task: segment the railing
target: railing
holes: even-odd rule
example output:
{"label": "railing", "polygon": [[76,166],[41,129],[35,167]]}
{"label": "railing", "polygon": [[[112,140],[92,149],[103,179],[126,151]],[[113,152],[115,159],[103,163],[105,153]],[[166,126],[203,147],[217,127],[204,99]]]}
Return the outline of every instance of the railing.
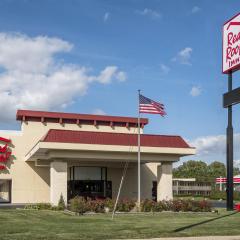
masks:
{"label": "railing", "polygon": [[178,186],[173,186],[173,190],[178,191],[176,190],[181,191],[181,190],[188,191],[211,191],[211,186],[180,186],[176,187]]}

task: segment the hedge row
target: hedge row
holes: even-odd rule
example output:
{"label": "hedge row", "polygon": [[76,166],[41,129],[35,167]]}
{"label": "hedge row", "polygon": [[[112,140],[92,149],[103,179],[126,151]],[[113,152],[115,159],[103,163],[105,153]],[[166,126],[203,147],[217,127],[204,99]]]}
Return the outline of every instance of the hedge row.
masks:
{"label": "hedge row", "polygon": [[36,204],[31,204],[25,205],[24,209],[29,210],[55,210],[53,211],[65,210],[57,206],[53,206],[49,203],[34,203]]}
{"label": "hedge row", "polygon": [[144,212],[151,212],[149,211],[155,212],[168,211],[181,212],[179,211],[186,212],[190,211],[193,212],[210,212],[212,209],[210,202],[204,200],[200,201],[190,200],[179,200],[165,201],[161,201],[157,202],[150,200],[144,200],[141,204],[141,210]]}
{"label": "hedge row", "polygon": [[[115,201],[111,199],[100,199],[94,200],[90,199],[86,199],[82,197],[76,197],[70,200],[70,205],[69,207],[71,211],[76,212],[82,214],[86,212],[90,212],[101,213],[108,212],[106,211],[112,212],[114,207]],[[135,202],[134,200],[130,200],[124,199],[126,200],[121,200],[119,201],[117,206],[116,211],[125,212],[130,212],[135,206]]]}
{"label": "hedge row", "polygon": [[[204,201],[184,200],[161,201],[157,202],[147,199],[141,202],[141,212],[154,212],[169,211],[180,212],[178,211],[187,212],[189,211],[194,212],[208,212],[212,210],[211,207],[210,202],[203,200]],[[76,197],[70,200],[69,209],[75,213],[82,214],[88,212],[100,213],[111,212],[113,211],[115,200],[109,199],[102,200],[102,199],[93,200],[91,199],[86,199],[82,197]],[[60,199],[58,206],[53,206],[49,203],[40,203],[28,205],[25,206],[25,209],[44,210],[64,210],[65,206]],[[121,212],[128,212],[133,211],[137,203],[133,200],[124,199],[126,200],[120,200],[117,205],[116,211]]]}
{"label": "hedge row", "polygon": [[52,204],[48,203],[40,203],[25,205],[24,209],[33,210],[53,210],[57,211],[64,210],[66,207],[64,199],[62,193],[61,195],[57,206],[53,206]]}
{"label": "hedge row", "polygon": [[[213,200],[220,200],[218,199],[226,200],[227,194],[226,196],[226,191],[212,190],[210,195],[200,195],[184,194],[175,195],[173,196],[179,198],[183,197],[182,198],[186,197],[191,198],[189,197],[195,198],[197,197],[210,199]],[[240,201],[240,192],[236,191],[234,191],[234,200],[239,201]]]}
{"label": "hedge row", "polygon": [[[226,200],[227,194],[226,196],[226,191],[223,191],[213,190],[210,195],[210,199],[216,200],[223,199],[221,200]],[[240,200],[240,192],[234,191],[233,196],[234,200]]]}
{"label": "hedge row", "polygon": [[[211,211],[211,206],[209,202],[205,201],[180,200],[164,201],[154,202],[156,201],[148,200],[147,199],[141,202],[141,212],[151,212],[172,211],[177,212],[181,211],[185,212],[189,211],[196,212],[207,212]],[[76,197],[70,200],[70,210],[77,213],[82,214],[86,212],[93,212],[97,213],[112,212],[114,205],[114,201],[110,199],[100,200],[96,200],[86,199],[82,197]],[[123,212],[131,212],[135,207],[137,203],[133,200],[129,200],[120,200],[117,206],[116,211]]]}

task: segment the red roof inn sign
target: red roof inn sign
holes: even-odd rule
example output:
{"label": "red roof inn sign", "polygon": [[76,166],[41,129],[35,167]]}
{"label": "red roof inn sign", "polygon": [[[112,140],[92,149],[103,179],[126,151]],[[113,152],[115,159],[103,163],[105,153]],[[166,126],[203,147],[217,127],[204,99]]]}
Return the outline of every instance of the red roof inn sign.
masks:
{"label": "red roof inn sign", "polygon": [[235,16],[225,23],[223,27],[223,56],[222,69],[223,73],[229,73],[230,70],[234,71],[240,69],[240,12],[239,14]]}
{"label": "red roof inn sign", "polygon": [[7,138],[0,137],[0,143],[4,145],[2,146],[0,146],[0,170],[2,170],[6,169],[6,164],[7,162],[10,158],[12,153],[10,149],[9,150],[9,145],[11,142],[11,140],[9,139],[5,139]]}
{"label": "red roof inn sign", "polygon": [[234,72],[240,69],[240,13],[229,20],[223,25],[223,38],[222,61],[222,71],[224,74],[228,74],[228,91],[223,96],[223,107],[228,109],[228,122],[226,134],[227,136],[226,152],[227,174],[226,184],[227,202],[227,210],[233,210],[233,165],[233,157],[234,159],[233,152],[233,137],[232,114],[232,106],[240,103],[240,87],[234,89],[232,88],[233,84],[232,85],[233,72]]}

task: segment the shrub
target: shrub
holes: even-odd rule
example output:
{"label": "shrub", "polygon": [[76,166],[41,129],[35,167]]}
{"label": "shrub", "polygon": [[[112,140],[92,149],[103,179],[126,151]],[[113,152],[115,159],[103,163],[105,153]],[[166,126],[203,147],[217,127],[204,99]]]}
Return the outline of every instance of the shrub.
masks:
{"label": "shrub", "polygon": [[240,192],[234,191],[234,197],[233,195],[234,200],[240,200]]}
{"label": "shrub", "polygon": [[[211,207],[210,202],[203,200],[204,201],[184,200],[180,200],[162,201],[156,202],[152,200],[147,199],[141,202],[141,211],[146,212],[155,212],[168,211],[181,212],[179,211],[186,212],[190,211],[197,212],[207,212],[211,211]],[[105,208],[109,208],[110,211],[113,211],[115,201],[110,199],[104,199],[106,200],[100,199],[95,200],[87,199],[87,200],[81,197],[76,197],[70,200],[70,210],[78,213],[82,214],[88,211],[99,213],[105,213]],[[129,212],[133,210],[135,206],[135,200],[130,200],[125,199],[119,201],[116,210],[122,212]]]}
{"label": "shrub", "polygon": [[213,209],[210,208],[212,208],[210,202],[203,200],[198,202],[199,206],[199,210],[203,212],[209,212]]}
{"label": "shrub", "polygon": [[104,213],[105,211],[105,201],[100,199],[96,199],[98,200],[94,200],[86,201],[89,203],[89,207],[90,211],[97,213]]}
{"label": "shrub", "polygon": [[86,201],[83,197],[79,197],[78,196],[74,197],[74,198],[70,200],[70,210],[77,213],[82,214],[88,211],[89,211],[89,207]]}
{"label": "shrub", "polygon": [[155,212],[168,211],[181,212],[179,211],[186,212],[190,211],[197,212],[207,212],[211,211],[211,206],[209,202],[205,201],[199,201],[183,200],[163,201],[155,202],[151,200],[145,199],[141,204],[141,210],[144,212],[151,212],[149,211]]}
{"label": "shrub", "polygon": [[183,201],[181,200],[174,200],[172,203],[172,208],[171,206],[172,210],[172,211],[177,212],[182,211],[183,207]]}
{"label": "shrub", "polygon": [[50,210],[55,211],[63,210],[61,208],[60,210],[58,206],[52,206]]}
{"label": "shrub", "polygon": [[178,201],[173,201],[173,206],[172,210],[178,212],[178,211],[182,211],[187,212],[187,211],[200,212],[207,212],[211,211],[211,206],[210,202],[204,200],[200,201],[184,200],[176,200]]}
{"label": "shrub", "polygon": [[39,210],[51,210],[52,206],[50,203],[40,203],[38,204],[37,204],[39,208]]}
{"label": "shrub", "polygon": [[64,199],[62,194],[61,193],[60,198],[58,204],[58,210],[64,210],[66,208]]}
{"label": "shrub", "polygon": [[182,204],[181,211],[185,212],[192,211],[193,205],[191,200],[185,200],[187,201],[182,201]]}
{"label": "shrub", "polygon": [[173,208],[173,202],[171,201],[162,200],[164,201],[160,201],[156,204],[158,204],[158,208],[161,209],[163,210],[161,211],[171,211]]}
{"label": "shrub", "polygon": [[113,211],[114,205],[114,201],[110,199],[99,199],[93,200],[89,198],[86,199],[82,197],[76,197],[70,200],[70,210],[74,212],[82,214],[89,211],[90,212],[100,213],[104,213],[105,212],[105,208],[109,208],[109,211]]}
{"label": "shrub", "polygon": [[117,211],[124,212],[130,212],[135,207],[136,203],[134,200],[122,199],[124,200],[120,200],[117,205]]}
{"label": "shrub", "polygon": [[52,205],[49,203],[37,203],[35,204],[25,205],[24,209],[33,210],[50,210],[52,209]]}
{"label": "shrub", "polygon": [[226,192],[225,191],[221,191],[215,190],[216,191],[212,191],[210,195],[210,199],[217,200],[221,199],[226,200]]}
{"label": "shrub", "polygon": [[25,204],[24,209],[31,210],[39,210],[38,206],[35,204],[28,204],[30,205],[26,205]]}
{"label": "shrub", "polygon": [[115,201],[109,198],[108,197],[105,201],[105,208],[108,208],[110,212],[112,212],[114,208]]}
{"label": "shrub", "polygon": [[145,200],[141,202],[141,211],[146,212],[156,211],[156,202],[152,201],[154,200],[145,199]]}
{"label": "shrub", "polygon": [[[226,196],[226,191],[223,191],[215,190],[213,191],[212,191],[210,195],[210,199],[217,200],[221,199],[226,200],[227,194]],[[240,200],[240,192],[234,191],[233,196],[234,200]]]}

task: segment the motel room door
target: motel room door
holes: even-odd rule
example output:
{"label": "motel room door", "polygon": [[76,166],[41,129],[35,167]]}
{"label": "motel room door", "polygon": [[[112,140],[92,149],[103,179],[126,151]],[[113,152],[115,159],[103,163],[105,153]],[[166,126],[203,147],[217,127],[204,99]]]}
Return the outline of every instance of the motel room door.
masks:
{"label": "motel room door", "polygon": [[87,198],[88,197],[93,199],[100,198],[111,198],[112,196],[112,183],[111,181],[107,181],[107,168],[105,167],[87,167],[75,166],[70,168],[70,179],[68,182],[68,200],[76,196],[82,196]]}
{"label": "motel room door", "polygon": [[11,187],[12,189],[11,185],[12,187],[12,181],[7,179],[0,179],[0,204],[3,203],[11,203],[11,196],[12,192]]}

